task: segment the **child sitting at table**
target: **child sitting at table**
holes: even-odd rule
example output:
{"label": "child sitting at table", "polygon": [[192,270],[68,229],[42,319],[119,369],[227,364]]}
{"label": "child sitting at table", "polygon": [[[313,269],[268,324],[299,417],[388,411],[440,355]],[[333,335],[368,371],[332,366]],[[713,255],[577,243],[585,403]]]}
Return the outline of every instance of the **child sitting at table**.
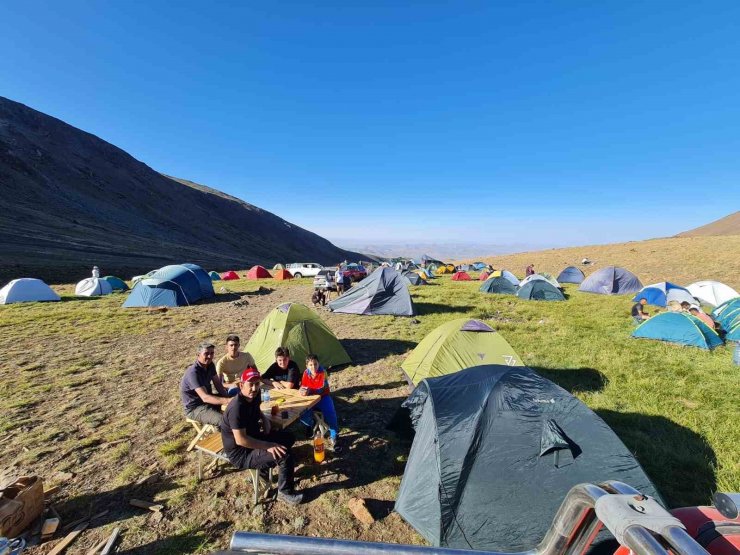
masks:
{"label": "child sitting at table", "polygon": [[313,410],[321,411],[324,419],[330,428],[330,436],[327,448],[338,453],[340,449],[337,444],[338,436],[338,423],[335,408],[330,393],[328,377],[325,369],[319,363],[317,355],[309,354],[306,359],[306,369],[302,377],[299,393],[303,395],[321,395],[321,400],[312,408],[304,412],[301,416],[302,423],[312,429],[314,423]]}

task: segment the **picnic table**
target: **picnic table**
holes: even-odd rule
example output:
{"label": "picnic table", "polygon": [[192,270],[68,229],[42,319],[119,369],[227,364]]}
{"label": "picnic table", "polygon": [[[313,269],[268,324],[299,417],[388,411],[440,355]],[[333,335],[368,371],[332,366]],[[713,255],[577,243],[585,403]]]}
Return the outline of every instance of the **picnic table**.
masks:
{"label": "picnic table", "polygon": [[[267,417],[274,429],[282,429],[286,428],[298,419],[303,412],[315,406],[321,399],[321,395],[310,395],[304,396],[300,394],[298,390],[292,389],[279,389],[263,383],[262,387],[270,392],[271,400],[261,403],[260,408],[263,414]],[[271,414],[273,405],[278,405],[278,413],[275,415]],[[283,412],[287,412],[287,418],[282,418]]]}

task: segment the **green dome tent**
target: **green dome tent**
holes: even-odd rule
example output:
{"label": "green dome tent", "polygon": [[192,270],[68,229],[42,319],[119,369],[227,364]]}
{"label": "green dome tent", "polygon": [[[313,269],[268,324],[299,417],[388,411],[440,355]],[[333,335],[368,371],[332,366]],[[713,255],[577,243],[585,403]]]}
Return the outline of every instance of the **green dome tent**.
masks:
{"label": "green dome tent", "polygon": [[258,368],[264,372],[274,361],[274,353],[278,346],[287,347],[290,351],[291,359],[297,363],[301,370],[305,370],[305,361],[306,355],[313,353],[318,355],[321,365],[327,368],[352,362],[350,357],[334,334],[315,312],[300,303],[285,303],[272,310],[253,333],[244,350],[253,356]]}
{"label": "green dome tent", "polygon": [[108,276],[104,276],[102,279],[106,280],[112,287],[113,291],[128,291],[129,287],[122,279],[115,276],[110,275]]}
{"label": "green dome tent", "polygon": [[528,300],[560,301],[564,301],[565,298],[561,291],[552,285],[547,281],[540,279],[531,281],[520,287],[516,294],[520,298]]}
{"label": "green dome tent", "polygon": [[512,284],[509,280],[504,277],[493,277],[487,279],[479,288],[480,292],[495,294],[505,294],[516,295],[518,287]]}
{"label": "green dome tent", "polygon": [[212,281],[217,281],[221,280],[221,276],[216,272],[215,271],[211,271],[210,273],[209,271],[209,277],[210,277]]}
{"label": "green dome tent", "polygon": [[521,359],[504,338],[487,324],[480,320],[463,318],[450,321],[438,327],[427,335],[407,357],[401,367],[410,385],[416,385],[425,378],[441,376],[453,373],[465,368],[489,364],[503,364],[511,366],[522,366]]}

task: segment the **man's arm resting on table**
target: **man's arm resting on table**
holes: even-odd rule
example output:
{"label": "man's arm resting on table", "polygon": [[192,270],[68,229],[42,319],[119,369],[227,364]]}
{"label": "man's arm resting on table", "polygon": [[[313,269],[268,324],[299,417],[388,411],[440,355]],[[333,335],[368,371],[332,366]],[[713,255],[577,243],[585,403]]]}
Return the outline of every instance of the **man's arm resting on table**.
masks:
{"label": "man's arm resting on table", "polygon": [[[199,396],[203,402],[210,404],[221,405],[228,404],[231,399],[225,396],[217,396],[209,394],[203,386],[194,389]],[[226,393],[222,386],[220,388],[224,394]]]}

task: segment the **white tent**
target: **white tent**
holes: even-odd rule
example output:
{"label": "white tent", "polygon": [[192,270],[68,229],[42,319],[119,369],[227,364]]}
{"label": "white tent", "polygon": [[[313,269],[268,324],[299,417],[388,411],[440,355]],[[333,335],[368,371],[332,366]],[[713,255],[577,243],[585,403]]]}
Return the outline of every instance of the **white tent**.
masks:
{"label": "white tent", "polygon": [[554,278],[549,278],[544,276],[540,274],[532,274],[532,275],[525,277],[519,284],[520,287],[522,287],[528,283],[535,280],[540,280],[548,282],[556,288],[562,288],[558,281]]}
{"label": "white tent", "polygon": [[0,304],[7,304],[23,302],[60,301],[60,297],[45,283],[41,280],[33,278],[19,278],[11,281],[0,290]]}
{"label": "white tent", "polygon": [[75,294],[78,296],[88,296],[86,297],[105,295],[112,293],[112,285],[106,280],[92,277],[84,279],[78,283],[75,288]]}
{"label": "white tent", "polygon": [[739,296],[738,292],[723,283],[715,281],[699,281],[688,286],[687,288],[691,294],[705,304],[716,306],[721,304],[726,301]]}

